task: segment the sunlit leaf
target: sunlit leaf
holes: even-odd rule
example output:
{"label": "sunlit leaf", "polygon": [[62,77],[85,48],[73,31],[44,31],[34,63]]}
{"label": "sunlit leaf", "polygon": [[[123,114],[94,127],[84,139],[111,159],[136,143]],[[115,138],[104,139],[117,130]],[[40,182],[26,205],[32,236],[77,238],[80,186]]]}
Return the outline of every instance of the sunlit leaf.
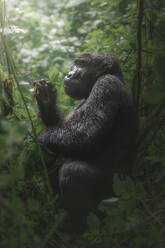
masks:
{"label": "sunlit leaf", "polygon": [[51,71],[48,72],[48,74],[50,81],[54,82],[55,81],[57,80],[59,72],[57,68],[53,68],[49,70]]}
{"label": "sunlit leaf", "polygon": [[74,7],[79,5],[88,1],[89,0],[69,0],[67,5],[65,6],[68,7]]}

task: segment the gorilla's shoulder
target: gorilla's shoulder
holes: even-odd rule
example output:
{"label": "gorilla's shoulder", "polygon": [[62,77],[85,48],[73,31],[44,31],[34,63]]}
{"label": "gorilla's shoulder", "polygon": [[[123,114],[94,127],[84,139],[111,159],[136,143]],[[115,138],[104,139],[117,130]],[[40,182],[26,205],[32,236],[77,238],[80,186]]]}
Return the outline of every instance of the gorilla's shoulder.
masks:
{"label": "gorilla's shoulder", "polygon": [[114,84],[115,84],[121,87],[125,87],[124,81],[123,83],[120,78],[118,76],[110,74],[105,74],[107,75],[103,75],[98,78],[96,82],[97,83],[101,85],[106,85],[106,86],[110,85],[110,86]]}

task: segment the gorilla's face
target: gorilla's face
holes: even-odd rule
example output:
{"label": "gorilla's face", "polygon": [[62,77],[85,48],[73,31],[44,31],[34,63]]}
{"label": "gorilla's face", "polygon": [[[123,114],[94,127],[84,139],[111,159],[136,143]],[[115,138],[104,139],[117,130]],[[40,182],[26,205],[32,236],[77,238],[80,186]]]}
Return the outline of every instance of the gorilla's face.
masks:
{"label": "gorilla's face", "polygon": [[65,76],[64,81],[64,88],[66,93],[73,98],[77,99],[81,99],[86,98],[88,97],[95,81],[96,81],[95,68],[90,57],[87,56],[87,54],[79,57],[75,60],[75,63],[70,72]]}
{"label": "gorilla's face", "polygon": [[76,99],[80,99],[87,98],[89,95],[93,86],[98,78],[103,75],[109,74],[114,75],[120,78],[123,82],[124,84],[124,80],[121,71],[118,59],[112,55],[108,54],[95,54],[97,53],[90,54],[86,53],[78,57],[75,61],[75,63],[71,71],[65,76],[64,81],[64,88],[66,93],[72,97]]}

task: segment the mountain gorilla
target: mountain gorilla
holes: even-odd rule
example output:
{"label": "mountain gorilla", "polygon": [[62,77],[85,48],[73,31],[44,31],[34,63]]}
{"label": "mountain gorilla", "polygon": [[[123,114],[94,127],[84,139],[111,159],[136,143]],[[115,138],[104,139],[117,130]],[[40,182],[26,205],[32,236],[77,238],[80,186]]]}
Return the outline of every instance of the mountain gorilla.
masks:
{"label": "mountain gorilla", "polygon": [[134,161],[136,148],[137,116],[131,95],[125,86],[123,77],[117,57],[107,54],[94,54],[88,53],[82,55],[76,59],[73,67],[69,73],[65,76],[64,83],[64,88],[66,93],[73,98],[81,100],[73,109],[68,116],[62,119],[57,103],[57,93],[50,82],[51,81],[41,80],[37,82],[37,88],[36,97],[41,117],[47,128],[40,133],[39,138],[39,142],[57,154],[61,154],[64,156],[72,159],[61,166],[58,172],[58,182],[60,194],[64,207],[68,212],[71,219],[72,226],[77,228],[85,224],[87,215],[97,206],[100,201],[113,195],[112,183],[114,173],[121,175],[129,175]]}

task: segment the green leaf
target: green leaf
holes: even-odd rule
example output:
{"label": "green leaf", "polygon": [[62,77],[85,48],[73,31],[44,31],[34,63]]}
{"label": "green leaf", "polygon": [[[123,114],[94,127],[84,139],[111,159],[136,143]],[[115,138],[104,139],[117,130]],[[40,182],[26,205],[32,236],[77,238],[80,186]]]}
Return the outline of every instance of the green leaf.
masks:
{"label": "green leaf", "polygon": [[57,81],[59,72],[57,68],[51,68],[49,72],[48,73],[49,80],[52,82]]}
{"label": "green leaf", "polygon": [[69,0],[67,5],[65,6],[68,7],[74,7],[79,5],[88,1],[89,0]]}
{"label": "green leaf", "polygon": [[130,177],[125,178],[127,179],[121,180],[117,174],[115,174],[113,180],[113,187],[114,191],[116,194],[116,195],[126,199],[126,198],[130,198],[132,195],[134,191],[134,183]]}
{"label": "green leaf", "polygon": [[152,88],[144,92],[144,99],[147,103],[152,104],[161,104],[165,102],[165,86],[161,84],[156,83]]}
{"label": "green leaf", "polygon": [[39,202],[35,201],[37,200],[32,199],[28,199],[28,206],[30,210],[35,211],[39,210]]}

